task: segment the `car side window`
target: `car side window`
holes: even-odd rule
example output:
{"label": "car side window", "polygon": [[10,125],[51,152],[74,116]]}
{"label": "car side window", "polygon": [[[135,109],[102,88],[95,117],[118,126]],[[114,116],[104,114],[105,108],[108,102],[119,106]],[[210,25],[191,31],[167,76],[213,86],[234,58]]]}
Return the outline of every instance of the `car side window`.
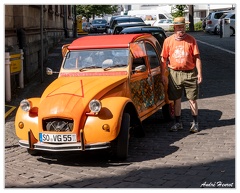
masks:
{"label": "car side window", "polygon": [[145,61],[143,57],[139,57],[141,58],[133,58],[132,66],[132,70],[134,71],[136,67],[140,66],[141,65],[145,65]]}
{"label": "car side window", "polygon": [[146,49],[148,60],[150,64],[151,69],[155,68],[160,66],[160,62],[156,52],[152,45],[148,43],[146,43]]}

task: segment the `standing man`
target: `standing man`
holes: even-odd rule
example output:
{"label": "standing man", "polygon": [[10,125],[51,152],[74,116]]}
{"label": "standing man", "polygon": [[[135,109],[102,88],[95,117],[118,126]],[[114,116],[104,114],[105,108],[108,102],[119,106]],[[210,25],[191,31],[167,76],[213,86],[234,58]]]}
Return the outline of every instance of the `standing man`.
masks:
{"label": "standing man", "polygon": [[168,90],[169,99],[174,101],[175,119],[175,123],[170,129],[170,131],[177,131],[183,129],[183,126],[181,120],[181,100],[183,91],[189,102],[193,121],[190,128],[190,133],[195,133],[199,131],[198,122],[198,106],[197,104],[199,84],[202,82],[202,66],[200,58],[200,54],[197,43],[194,37],[191,36],[185,32],[186,28],[186,23],[184,17],[178,17],[174,19],[173,25],[174,29],[174,34],[165,39],[161,55],[163,64],[164,73],[167,67],[169,71],[169,77],[167,81],[167,79],[163,77],[163,83],[166,84],[168,80]]}

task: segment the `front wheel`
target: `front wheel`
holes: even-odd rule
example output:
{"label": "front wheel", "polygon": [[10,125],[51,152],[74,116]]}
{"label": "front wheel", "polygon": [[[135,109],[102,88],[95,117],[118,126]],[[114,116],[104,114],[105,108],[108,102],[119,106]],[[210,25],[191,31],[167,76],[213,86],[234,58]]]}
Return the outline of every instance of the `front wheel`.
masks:
{"label": "front wheel", "polygon": [[169,103],[171,104],[166,104],[162,107],[162,111],[164,119],[167,121],[172,121],[174,118],[174,103]]}
{"label": "front wheel", "polygon": [[29,147],[27,150],[28,154],[32,155],[33,156],[37,156],[41,153],[37,150],[29,149]]}
{"label": "front wheel", "polygon": [[232,36],[236,33],[235,32],[234,28],[230,27],[230,36]]}
{"label": "front wheel", "polygon": [[122,119],[120,131],[117,140],[117,158],[120,159],[126,159],[128,155],[129,138],[130,119],[130,115],[128,113],[124,113]]}

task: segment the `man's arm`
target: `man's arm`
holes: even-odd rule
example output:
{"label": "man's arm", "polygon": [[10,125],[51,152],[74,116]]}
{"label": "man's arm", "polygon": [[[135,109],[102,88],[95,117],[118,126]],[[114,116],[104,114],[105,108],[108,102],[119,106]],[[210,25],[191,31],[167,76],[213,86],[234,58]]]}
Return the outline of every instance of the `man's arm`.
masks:
{"label": "man's arm", "polygon": [[202,65],[201,60],[199,55],[198,54],[195,58],[197,71],[198,71],[198,83],[199,85],[202,81]]}
{"label": "man's arm", "polygon": [[167,80],[168,73],[167,62],[167,58],[161,57],[161,65],[162,77],[162,81],[165,86],[168,82],[167,83],[168,79]]}

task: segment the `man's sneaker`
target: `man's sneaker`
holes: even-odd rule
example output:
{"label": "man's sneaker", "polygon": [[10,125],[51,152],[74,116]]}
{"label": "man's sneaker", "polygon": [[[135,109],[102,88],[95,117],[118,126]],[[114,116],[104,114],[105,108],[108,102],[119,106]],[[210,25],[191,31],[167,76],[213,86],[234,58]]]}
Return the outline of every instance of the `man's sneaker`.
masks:
{"label": "man's sneaker", "polygon": [[199,128],[198,125],[198,123],[192,123],[190,130],[191,133],[197,133]]}
{"label": "man's sneaker", "polygon": [[183,128],[182,123],[175,123],[170,129],[169,131],[176,131],[184,129]]}

